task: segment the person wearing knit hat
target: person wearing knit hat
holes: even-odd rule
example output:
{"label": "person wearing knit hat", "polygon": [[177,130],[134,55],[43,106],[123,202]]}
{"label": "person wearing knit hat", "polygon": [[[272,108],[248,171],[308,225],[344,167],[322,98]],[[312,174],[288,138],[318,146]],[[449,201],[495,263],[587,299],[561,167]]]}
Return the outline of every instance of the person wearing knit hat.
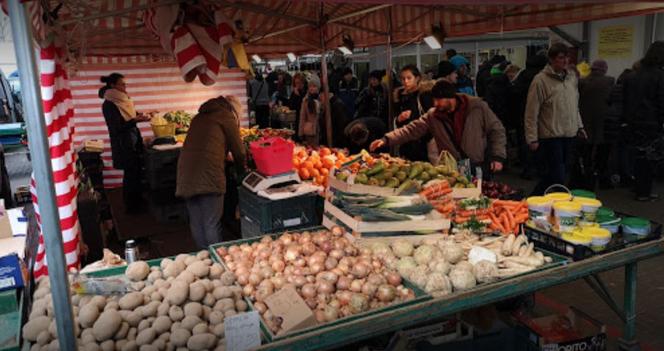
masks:
{"label": "person wearing knit hat", "polygon": [[310,146],[319,146],[320,120],[322,109],[322,105],[319,99],[319,92],[321,84],[320,80],[316,74],[309,74],[308,81],[307,95],[304,97],[300,111],[300,117],[298,129],[298,135],[305,145]]}
{"label": "person wearing knit hat", "polygon": [[452,57],[449,61],[453,64],[456,70],[457,75],[457,83],[456,81],[457,92],[466,94],[471,95],[475,95],[472,79],[468,75],[469,71],[470,63],[465,57],[457,54],[457,55]]}
{"label": "person wearing knit hat", "polygon": [[608,65],[606,61],[601,59],[596,59],[598,60],[593,61],[591,67],[591,71],[596,71],[603,74],[606,74],[608,70]]}
{"label": "person wearing knit hat", "polygon": [[447,151],[457,159],[470,158],[472,169],[478,166],[485,167],[486,174],[502,170],[506,155],[506,136],[504,127],[486,103],[480,98],[458,93],[454,85],[443,80],[439,80],[432,89],[433,107],[426,114],[404,126],[386,134],[383,138],[375,140],[370,144],[370,151],[375,151],[386,146],[395,146],[420,139],[429,134],[433,135],[438,151]]}
{"label": "person wearing knit hat", "polygon": [[355,119],[366,117],[375,117],[380,119],[387,126],[389,122],[388,118],[388,94],[387,89],[381,82],[383,74],[383,71],[375,70],[370,72],[367,86],[360,93],[356,101]]}
{"label": "person wearing knit hat", "polygon": [[457,84],[457,76],[456,67],[450,61],[444,60],[438,63],[438,79],[441,79],[453,84]]}

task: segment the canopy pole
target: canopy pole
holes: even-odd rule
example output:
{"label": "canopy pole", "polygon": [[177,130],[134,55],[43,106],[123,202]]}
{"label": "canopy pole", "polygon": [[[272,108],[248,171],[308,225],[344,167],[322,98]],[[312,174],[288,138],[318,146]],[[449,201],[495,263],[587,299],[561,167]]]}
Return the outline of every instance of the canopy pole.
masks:
{"label": "canopy pole", "polygon": [[388,130],[393,130],[395,116],[394,115],[393,97],[392,93],[393,89],[392,62],[392,7],[388,7],[386,10],[387,14],[387,24],[388,28],[386,42],[387,47],[386,50],[387,59],[386,70],[388,86],[387,85],[388,103]]}
{"label": "canopy pole", "polygon": [[8,0],[8,7],[13,39],[18,66],[30,150],[37,189],[41,219],[41,225],[49,268],[50,285],[55,316],[59,345],[62,350],[76,350],[76,341],[74,331],[74,322],[70,298],[69,280],[67,274],[67,266],[63,249],[63,243],[52,173],[52,169],[42,103],[42,99],[39,82],[39,74],[34,52],[31,29],[26,13],[26,9],[20,0]]}
{"label": "canopy pole", "polygon": [[319,23],[320,42],[321,48],[321,87],[323,90],[323,96],[326,97],[322,101],[324,105],[325,121],[326,130],[327,146],[332,147],[333,145],[332,120],[331,112],[330,95],[328,76],[326,53],[325,27],[324,18],[324,3],[320,2]]}

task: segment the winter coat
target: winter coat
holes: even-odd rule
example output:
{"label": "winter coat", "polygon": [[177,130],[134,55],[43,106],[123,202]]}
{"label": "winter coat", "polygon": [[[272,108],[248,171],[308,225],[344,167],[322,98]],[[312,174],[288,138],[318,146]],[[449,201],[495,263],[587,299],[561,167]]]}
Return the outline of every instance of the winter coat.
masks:
{"label": "winter coat", "polygon": [[504,73],[499,75],[493,76],[489,79],[486,89],[486,93],[484,99],[492,110],[505,126],[510,127],[514,127],[513,116],[508,116],[507,106],[509,101],[508,98],[510,83],[509,78]]}
{"label": "winter coat", "polygon": [[484,62],[479,68],[476,77],[476,86],[477,96],[481,97],[485,97],[491,76],[490,72],[493,65],[489,62]]}
{"label": "winter coat", "polygon": [[312,146],[317,146],[319,142],[321,117],[322,113],[322,107],[321,102],[317,99],[313,100],[315,104],[313,112],[308,110],[308,94],[303,98],[300,110],[300,117],[298,129],[298,136]]}
{"label": "winter coat", "polygon": [[[526,68],[518,73],[511,85],[509,89],[507,110],[509,115],[513,118],[518,129],[523,133],[524,123],[524,116],[529,88],[534,78],[547,64],[547,58],[543,55],[531,55],[526,62]],[[526,140],[520,140],[519,143],[524,143]]]}
{"label": "winter coat", "polygon": [[[413,121],[417,120],[429,110],[433,105],[431,94],[431,90],[436,81],[421,81],[418,88],[415,92],[405,93],[403,87],[396,89],[394,93],[395,113],[395,123],[396,127],[402,127]],[[428,161],[427,144],[431,137],[430,135],[426,135],[420,140],[414,140],[408,143],[402,144],[399,149],[400,156],[412,161]],[[411,111],[410,118],[402,123],[397,120],[399,114],[404,111]]]}
{"label": "winter coat", "polygon": [[105,100],[102,105],[102,111],[109,133],[111,144],[113,167],[116,169],[124,169],[127,165],[136,163],[142,156],[144,149],[143,140],[135,120],[126,121],[122,116],[117,106],[111,101]]}
{"label": "winter coat", "polygon": [[366,87],[361,91],[356,102],[356,109],[355,118],[370,117],[376,117],[382,120],[387,125],[388,121],[387,116],[388,110],[386,88],[385,89],[382,84],[375,88]]}
{"label": "winter coat", "polygon": [[540,73],[536,75],[529,89],[524,119],[526,143],[531,143],[542,139],[566,137],[574,137],[583,126],[578,107],[579,98],[577,77],[573,71],[568,70],[564,76],[557,75],[551,66],[547,65]]}
{"label": "winter coat", "polygon": [[470,77],[466,76],[459,76],[457,79],[457,85],[456,83],[457,92],[460,93],[470,95],[475,95],[475,92],[473,87],[473,83]]}
{"label": "winter coat", "polygon": [[506,136],[504,127],[485,102],[480,98],[467,96],[467,101],[465,122],[461,139],[460,145],[455,145],[452,133],[444,124],[443,118],[448,118],[432,108],[423,116],[403,127],[393,131],[385,135],[388,146],[400,145],[410,141],[419,140],[430,132],[433,136],[439,151],[448,150],[457,160],[468,158],[475,164],[480,164],[484,162],[487,156],[492,160],[504,161],[506,157]]}
{"label": "winter coat", "polygon": [[345,128],[352,120],[348,113],[344,104],[340,99],[333,95],[330,99],[331,118],[332,130],[332,144],[327,139],[326,124],[325,120],[326,116],[324,110],[325,106],[323,105],[323,109],[320,116],[320,131],[321,139],[326,140],[325,145],[337,148],[344,148],[348,146],[348,141],[344,133]]}
{"label": "winter coat", "polygon": [[[345,136],[348,141],[348,146],[350,154],[355,154],[359,152],[363,149],[368,150],[371,142],[375,140],[383,137],[387,131],[387,126],[381,119],[374,117],[363,117],[357,119],[353,121],[347,125],[344,131]],[[364,124],[367,128],[369,132],[369,135],[366,142],[362,145],[358,145],[351,142],[350,129],[357,124]]]}
{"label": "winter coat", "polygon": [[609,102],[611,91],[615,81],[613,77],[598,74],[593,72],[587,77],[579,81],[579,109],[585,130],[588,135],[588,143],[595,145],[604,143],[604,123],[609,107]]}
{"label": "winter coat", "polygon": [[618,78],[616,82],[613,86],[610,93],[608,107],[604,122],[603,137],[605,143],[617,143],[619,138],[621,137],[620,132],[620,126],[623,122],[623,87],[625,78],[633,72],[629,69],[626,69]]}
{"label": "winter coat", "polygon": [[244,145],[240,135],[238,122],[230,104],[222,97],[209,100],[200,107],[198,113],[192,120],[187,137],[180,153],[177,170],[177,179],[176,196],[187,198],[203,194],[225,194],[226,190],[225,163],[227,154],[230,149],[235,164],[239,171],[243,170],[246,158]]}
{"label": "winter coat", "polygon": [[359,95],[359,82],[357,78],[353,77],[349,83],[343,79],[339,82],[338,87],[338,91],[335,95],[343,102],[346,107],[346,109],[350,116],[355,116],[355,106],[356,100]]}
{"label": "winter coat", "polygon": [[624,120],[631,128],[635,132],[649,139],[657,137],[662,131],[662,125],[664,122],[664,72],[663,68],[643,66],[641,68],[626,78],[624,85]]}

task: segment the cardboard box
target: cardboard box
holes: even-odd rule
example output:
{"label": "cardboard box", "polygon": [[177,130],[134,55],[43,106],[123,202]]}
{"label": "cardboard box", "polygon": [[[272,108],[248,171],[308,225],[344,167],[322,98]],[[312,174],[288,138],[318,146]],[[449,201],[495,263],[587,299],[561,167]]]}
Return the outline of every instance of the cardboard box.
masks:
{"label": "cardboard box", "polygon": [[306,303],[292,287],[285,287],[265,299],[265,303],[274,316],[282,319],[281,330],[280,334],[285,334],[291,331],[305,328],[315,326],[317,322],[313,313]]}
{"label": "cardboard box", "polygon": [[0,257],[0,291],[24,287],[25,275],[26,271],[20,259],[16,253]]}
{"label": "cardboard box", "polygon": [[605,325],[572,306],[564,315],[554,314],[543,316],[519,315],[517,319],[519,323],[517,327],[517,338],[520,342],[518,350],[533,351],[579,350],[590,351],[605,351],[607,338]]}

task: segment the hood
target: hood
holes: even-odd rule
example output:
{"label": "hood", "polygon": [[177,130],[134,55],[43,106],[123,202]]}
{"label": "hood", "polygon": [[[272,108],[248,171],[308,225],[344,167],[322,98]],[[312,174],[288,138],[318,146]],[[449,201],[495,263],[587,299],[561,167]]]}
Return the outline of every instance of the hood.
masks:
{"label": "hood", "polygon": [[547,65],[548,61],[547,57],[544,55],[533,55],[529,57],[528,57],[526,61],[526,68],[536,69],[540,70],[544,68]]}
{"label": "hood", "polygon": [[[430,93],[432,89],[436,82],[436,80],[435,80],[428,79],[420,81],[420,82],[418,86],[418,92],[422,94],[426,93]],[[398,102],[400,101],[400,97],[404,89],[403,86],[398,88],[393,91],[393,96],[394,102]]]}
{"label": "hood", "polygon": [[566,76],[562,77],[556,73],[550,65],[546,65],[542,72],[551,77],[558,80],[563,81],[572,75],[576,74],[572,71],[568,69],[566,69]]}
{"label": "hood", "polygon": [[225,98],[221,97],[217,97],[209,100],[202,104],[197,112],[202,113],[212,113],[219,112],[223,110],[230,111],[232,110],[232,105]]}

